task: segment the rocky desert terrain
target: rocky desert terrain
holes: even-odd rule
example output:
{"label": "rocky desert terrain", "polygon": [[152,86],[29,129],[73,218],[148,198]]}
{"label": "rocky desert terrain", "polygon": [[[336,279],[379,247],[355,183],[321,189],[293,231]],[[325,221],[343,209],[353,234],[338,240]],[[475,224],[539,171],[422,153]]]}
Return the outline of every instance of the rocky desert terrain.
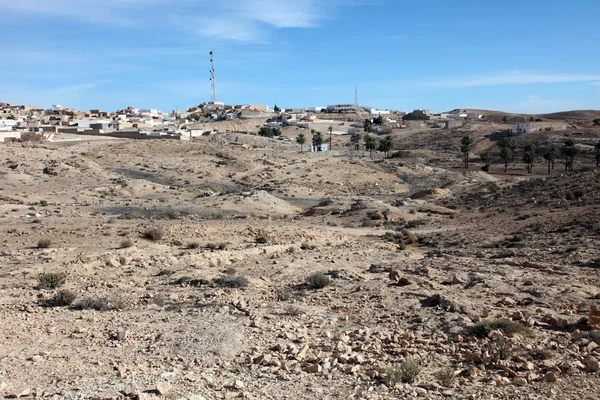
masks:
{"label": "rocky desert terrain", "polygon": [[[515,138],[520,144],[561,145],[567,137],[576,140],[578,149],[574,172],[566,172],[560,155],[550,176],[540,156],[530,175],[517,154],[504,174],[504,163],[495,154],[503,122],[472,123],[457,130],[394,131],[396,158],[352,150],[347,136],[335,137],[332,153],[302,154],[295,143],[230,132],[188,142],[123,140],[63,143],[0,143],[0,396],[19,398],[92,399],[387,399],[391,398],[456,399],[596,399],[600,397],[600,175],[592,152],[600,131],[588,121],[567,121],[570,130],[526,134]],[[463,168],[459,142],[466,133],[474,138],[471,168]],[[489,173],[483,172],[478,155],[489,149],[494,158]],[[288,127],[284,133],[293,139],[299,131]]]}

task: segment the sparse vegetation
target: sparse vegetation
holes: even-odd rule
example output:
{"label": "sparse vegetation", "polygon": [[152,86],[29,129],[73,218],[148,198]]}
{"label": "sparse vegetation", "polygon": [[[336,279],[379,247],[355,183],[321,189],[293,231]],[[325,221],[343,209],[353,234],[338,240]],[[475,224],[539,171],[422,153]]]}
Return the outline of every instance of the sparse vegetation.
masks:
{"label": "sparse vegetation", "polygon": [[311,275],[306,279],[306,283],[309,288],[315,290],[324,288],[331,284],[331,280],[329,276],[321,273],[316,273],[312,275]]}
{"label": "sparse vegetation", "polygon": [[268,243],[268,239],[265,237],[264,237],[260,236],[262,237],[257,237],[255,240],[256,243],[259,244],[264,244]]}
{"label": "sparse vegetation", "polygon": [[200,248],[200,243],[198,242],[191,242],[186,245],[187,249],[196,249]]}
{"label": "sparse vegetation", "polygon": [[225,288],[243,288],[248,287],[249,283],[248,279],[242,276],[237,276],[225,275],[214,279],[213,281],[217,286]]}
{"label": "sparse vegetation", "polygon": [[108,300],[103,298],[86,298],[72,305],[71,308],[75,310],[88,310],[105,311],[109,311],[110,309]]}
{"label": "sparse vegetation", "polygon": [[45,239],[40,239],[37,243],[37,248],[40,249],[47,249],[51,247],[52,246],[52,242],[50,239],[44,238]]}
{"label": "sparse vegetation", "polygon": [[411,384],[415,383],[416,379],[421,372],[422,368],[421,362],[414,358],[408,357],[403,360],[400,364],[395,367],[388,369],[388,373],[390,380],[390,386],[394,387],[397,383],[406,383]]}
{"label": "sparse vegetation", "polygon": [[490,333],[495,330],[500,330],[506,335],[511,336],[515,334],[520,334],[526,336],[531,335],[531,329],[525,325],[518,322],[502,319],[496,320],[486,320],[478,323],[470,327],[468,331],[469,335],[481,338],[487,338]]}
{"label": "sparse vegetation", "polygon": [[57,291],[54,295],[49,301],[49,305],[57,307],[64,307],[69,306],[73,303],[77,296],[75,292],[67,289],[63,289]]}
{"label": "sparse vegetation", "polygon": [[158,228],[151,228],[143,232],[142,237],[145,239],[152,241],[159,241],[164,237],[164,233],[162,229]]}
{"label": "sparse vegetation", "polygon": [[124,239],[120,242],[120,246],[118,246],[122,249],[127,248],[129,248],[133,246],[133,241],[130,239]]}
{"label": "sparse vegetation", "polygon": [[42,273],[37,276],[38,284],[38,288],[49,289],[55,289],[61,287],[66,281],[67,277],[67,273]]}
{"label": "sparse vegetation", "polygon": [[443,368],[439,370],[434,373],[434,377],[439,385],[444,387],[451,388],[454,384],[456,380],[456,375],[454,369],[447,367],[448,368]]}

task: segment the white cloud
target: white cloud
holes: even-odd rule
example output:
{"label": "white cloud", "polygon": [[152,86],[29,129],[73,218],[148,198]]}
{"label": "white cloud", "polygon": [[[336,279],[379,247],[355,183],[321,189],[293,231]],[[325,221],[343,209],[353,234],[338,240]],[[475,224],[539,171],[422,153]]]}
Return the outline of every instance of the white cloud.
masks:
{"label": "white cloud", "polygon": [[422,86],[444,88],[461,88],[487,86],[518,85],[543,83],[548,84],[557,83],[580,82],[587,82],[600,80],[600,75],[580,74],[552,74],[515,71],[513,72],[484,75],[465,77],[451,77],[440,80],[440,79],[422,82]]}
{"label": "white cloud", "polygon": [[229,0],[222,2],[215,2],[208,0],[33,0],[0,0],[0,13],[16,13],[31,16],[35,14],[47,17],[64,17],[89,21],[99,21],[115,25],[129,26],[145,24],[164,24],[165,19],[178,27],[205,37],[244,42],[264,42],[272,30],[284,28],[312,28],[318,26],[319,22],[330,17],[333,8],[354,4],[345,0],[330,0],[326,2],[315,0]]}

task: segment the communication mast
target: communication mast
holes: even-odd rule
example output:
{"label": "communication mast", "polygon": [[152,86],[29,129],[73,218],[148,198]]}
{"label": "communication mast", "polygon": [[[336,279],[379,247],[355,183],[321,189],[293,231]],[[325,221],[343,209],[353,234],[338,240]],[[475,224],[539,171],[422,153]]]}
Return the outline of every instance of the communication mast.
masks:
{"label": "communication mast", "polygon": [[359,105],[358,93],[358,89],[356,85],[355,88],[355,103],[354,105],[357,111],[358,111]]}
{"label": "communication mast", "polygon": [[211,91],[212,95],[211,100],[214,104],[216,101],[216,79],[215,75],[214,58],[214,53],[211,49],[210,54],[211,71],[210,69],[211,76],[210,81],[211,79]]}

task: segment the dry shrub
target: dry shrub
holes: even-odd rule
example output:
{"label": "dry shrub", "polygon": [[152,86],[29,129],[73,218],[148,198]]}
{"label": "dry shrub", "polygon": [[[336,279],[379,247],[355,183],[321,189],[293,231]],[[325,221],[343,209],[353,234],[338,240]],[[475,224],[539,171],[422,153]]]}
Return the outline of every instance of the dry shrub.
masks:
{"label": "dry shrub", "polygon": [[42,273],[37,276],[38,282],[38,288],[51,289],[55,289],[63,285],[66,281],[67,277],[67,273]]}
{"label": "dry shrub", "polygon": [[329,276],[321,273],[318,273],[311,275],[306,279],[306,283],[310,289],[321,289],[331,284],[331,280]]}

